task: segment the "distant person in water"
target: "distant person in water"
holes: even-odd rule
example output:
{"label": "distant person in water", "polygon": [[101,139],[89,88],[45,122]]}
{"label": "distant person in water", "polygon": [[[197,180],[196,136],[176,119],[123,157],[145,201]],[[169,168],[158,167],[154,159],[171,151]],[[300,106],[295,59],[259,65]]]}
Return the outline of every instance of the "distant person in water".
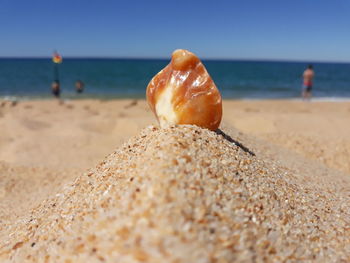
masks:
{"label": "distant person in water", "polygon": [[314,74],[313,66],[310,64],[304,72],[303,75],[303,86],[302,95],[303,99],[311,99],[312,93],[313,82]]}
{"label": "distant person in water", "polygon": [[77,94],[78,93],[82,93],[84,89],[84,84],[81,80],[77,80],[79,81],[76,81],[75,86]]}
{"label": "distant person in water", "polygon": [[60,84],[58,80],[56,80],[52,83],[51,87],[52,93],[56,98],[58,98],[60,97]]}

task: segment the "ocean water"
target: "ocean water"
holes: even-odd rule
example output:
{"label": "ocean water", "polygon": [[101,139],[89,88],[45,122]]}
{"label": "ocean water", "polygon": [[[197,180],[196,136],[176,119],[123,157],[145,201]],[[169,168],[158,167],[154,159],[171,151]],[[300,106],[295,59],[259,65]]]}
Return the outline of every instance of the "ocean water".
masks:
{"label": "ocean water", "polygon": [[[113,98],[144,98],[146,86],[153,76],[169,63],[169,60],[118,59],[64,59],[63,63],[59,65],[59,71],[62,94],[62,98],[100,98],[104,99]],[[302,81],[301,76],[307,64],[299,62],[229,61],[210,61],[203,62],[223,96],[223,98],[250,99],[270,98],[296,98],[300,97]],[[54,78],[54,68],[51,59],[0,59],[0,97],[6,97],[22,99],[51,98],[50,87]],[[313,95],[318,99],[330,100],[335,99],[350,99],[350,64],[324,63],[314,63],[315,75]],[[79,79],[85,83],[85,92],[77,96],[74,91],[74,82]]]}

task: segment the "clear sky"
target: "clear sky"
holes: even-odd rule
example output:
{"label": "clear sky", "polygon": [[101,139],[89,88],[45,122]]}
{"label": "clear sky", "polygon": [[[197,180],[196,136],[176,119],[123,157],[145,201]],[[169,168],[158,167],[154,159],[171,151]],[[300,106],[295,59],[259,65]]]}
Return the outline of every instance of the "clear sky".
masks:
{"label": "clear sky", "polygon": [[0,0],[0,57],[49,56],[55,48],[64,56],[89,57],[168,57],[174,49],[181,48],[189,49],[204,58],[249,59],[287,59],[309,61],[339,61],[350,62],[350,0],[258,0],[222,1],[218,0],[206,1],[175,0],[171,1],[162,0],[158,1],[146,0],[142,1],[94,0]]}

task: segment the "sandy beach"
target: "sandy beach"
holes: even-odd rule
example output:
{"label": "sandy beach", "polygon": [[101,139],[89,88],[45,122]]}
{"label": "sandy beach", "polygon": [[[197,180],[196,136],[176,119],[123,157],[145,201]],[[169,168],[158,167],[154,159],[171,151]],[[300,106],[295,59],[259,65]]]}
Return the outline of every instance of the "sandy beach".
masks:
{"label": "sandy beach", "polygon": [[160,129],[145,100],[71,100],[61,104],[54,100],[20,101],[16,105],[0,100],[0,258],[2,262],[240,262],[350,262],[350,102],[309,102],[285,100],[225,100],[221,132],[217,133],[191,126],[183,126]]}

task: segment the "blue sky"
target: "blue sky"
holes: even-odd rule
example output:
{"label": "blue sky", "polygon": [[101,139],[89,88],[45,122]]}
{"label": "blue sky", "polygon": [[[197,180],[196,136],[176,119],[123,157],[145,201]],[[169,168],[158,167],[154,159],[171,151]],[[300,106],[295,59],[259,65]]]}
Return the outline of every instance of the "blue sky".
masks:
{"label": "blue sky", "polygon": [[311,61],[339,61],[350,62],[350,0],[323,0],[263,1],[259,0],[231,1],[181,1],[154,1],[150,0],[134,1],[87,0],[83,1],[65,0],[54,1],[50,0],[0,0],[0,57],[24,57],[44,57],[49,56],[55,48],[64,56],[87,57],[168,57],[175,48],[187,48],[203,58],[296,60]]}

